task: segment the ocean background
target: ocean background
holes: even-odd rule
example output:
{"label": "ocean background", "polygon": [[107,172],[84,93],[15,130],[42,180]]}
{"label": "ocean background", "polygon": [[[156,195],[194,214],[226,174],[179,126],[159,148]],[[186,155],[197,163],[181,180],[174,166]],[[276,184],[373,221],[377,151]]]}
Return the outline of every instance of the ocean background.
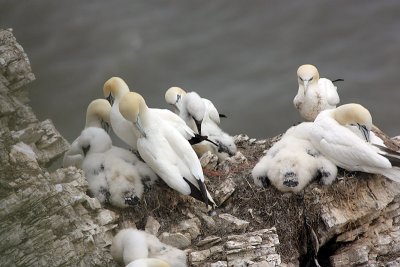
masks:
{"label": "ocean background", "polygon": [[32,108],[41,120],[50,118],[62,134],[71,142],[77,137],[84,126],[86,107],[93,99],[102,97],[102,86],[107,79],[113,76],[120,76],[127,82],[131,89],[143,95],[150,107],[169,108],[164,100],[164,93],[170,86],[178,86],[190,91],[195,91],[215,104],[219,111],[229,117],[222,120],[222,128],[231,135],[243,133],[256,138],[271,137],[283,132],[301,119],[292,102],[298,88],[296,70],[300,65],[308,63],[316,65],[322,77],[333,79],[341,78],[346,81],[337,84],[342,104],[353,102],[362,104],[370,110],[375,124],[390,136],[400,135],[400,1],[329,1],[325,0],[269,1],[250,1],[228,0],[206,1],[183,0],[109,1],[59,1],[49,0],[27,1],[1,0],[0,5],[0,27],[14,29],[14,34],[29,56],[37,80],[28,85]]}

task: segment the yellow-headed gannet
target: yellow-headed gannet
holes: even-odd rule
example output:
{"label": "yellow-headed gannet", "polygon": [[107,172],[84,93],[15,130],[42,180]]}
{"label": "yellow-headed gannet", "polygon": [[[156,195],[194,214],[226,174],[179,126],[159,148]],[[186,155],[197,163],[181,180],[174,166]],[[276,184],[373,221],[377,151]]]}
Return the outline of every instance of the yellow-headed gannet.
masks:
{"label": "yellow-headed gannet", "polygon": [[130,92],[121,99],[119,109],[124,118],[132,122],[140,133],[140,136],[137,142],[138,151],[143,159],[153,170],[161,178],[172,188],[185,195],[189,195],[199,200],[211,205],[215,204],[204,183],[204,178],[201,165],[195,153],[187,140],[169,123],[159,117],[154,111],[147,106],[145,101],[141,95],[133,92]]}
{"label": "yellow-headed gannet", "polygon": [[301,116],[308,121],[313,121],[319,113],[323,110],[335,108],[340,101],[337,91],[337,88],[331,80],[319,77],[319,73],[316,67],[312,65],[307,64],[299,67],[297,71],[298,83],[299,85],[298,92],[293,101],[294,105],[298,110]]}
{"label": "yellow-headed gannet", "polygon": [[[327,110],[321,112],[314,121],[312,129],[310,132],[310,140],[317,149],[335,164],[340,167],[350,171],[360,171],[370,173],[381,174],[394,181],[400,182],[400,154],[385,147],[369,143],[370,132],[372,125],[372,118],[370,112],[364,107],[358,104],[351,104],[341,105],[335,109]],[[349,125],[356,126],[364,138],[362,138],[347,127]]]}
{"label": "yellow-headed gannet", "polygon": [[[91,127],[101,128],[108,132],[110,120],[110,114],[111,107],[107,100],[101,99],[94,100],[88,105],[86,113],[86,120],[84,129]],[[78,168],[81,168],[84,157],[84,152],[78,144],[79,136],[71,145],[68,151],[64,154],[63,163],[63,167],[74,166]]]}

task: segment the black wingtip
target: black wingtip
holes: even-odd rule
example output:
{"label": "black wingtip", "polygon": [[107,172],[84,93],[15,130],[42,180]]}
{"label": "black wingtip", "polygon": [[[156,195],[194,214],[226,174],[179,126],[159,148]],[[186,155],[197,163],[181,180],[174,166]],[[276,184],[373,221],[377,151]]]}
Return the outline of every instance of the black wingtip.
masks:
{"label": "black wingtip", "polygon": [[344,79],[336,79],[331,82],[333,83],[341,81],[344,81]]}
{"label": "black wingtip", "polygon": [[222,118],[226,118],[228,117],[224,114],[219,114],[219,117]]}
{"label": "black wingtip", "polygon": [[207,206],[208,207],[210,200],[208,199],[207,192],[205,185],[202,181],[198,180],[198,182],[200,189],[199,189],[195,186],[189,181],[184,177],[183,178],[187,183],[190,187],[191,191],[190,196],[200,201],[204,202]]}

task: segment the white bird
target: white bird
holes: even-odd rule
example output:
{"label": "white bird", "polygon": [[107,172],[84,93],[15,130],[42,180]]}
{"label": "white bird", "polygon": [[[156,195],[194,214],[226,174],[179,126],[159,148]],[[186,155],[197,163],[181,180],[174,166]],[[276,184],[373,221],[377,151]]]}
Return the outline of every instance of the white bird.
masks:
{"label": "white bird", "polygon": [[195,92],[187,92],[179,87],[171,87],[166,91],[165,95],[165,99],[168,104],[172,105],[176,114],[183,118],[187,125],[194,131],[201,134],[201,127],[203,120],[210,120],[217,124],[221,123],[220,122],[220,116],[225,118],[225,115],[220,115],[215,107],[211,101],[207,99],[201,97]]}
{"label": "white bird", "polygon": [[[160,266],[187,267],[186,253],[178,249],[160,242],[158,238],[146,232],[130,228],[121,230],[114,236],[111,247],[111,254],[114,260],[122,264],[130,266],[144,266],[148,267],[155,266]],[[148,265],[151,263],[161,264],[161,261],[170,265]]]}
{"label": "white bird", "polygon": [[[110,120],[110,113],[111,107],[107,100],[101,99],[94,100],[88,105],[86,113],[86,120],[84,129],[91,127],[101,128],[108,132]],[[68,151],[64,154],[63,163],[63,167],[74,166],[78,168],[81,168],[84,157],[84,152],[78,144],[79,136],[71,145]]]}
{"label": "white bird", "polygon": [[[299,67],[297,71],[298,81],[299,87],[298,92],[293,101],[294,105],[298,110],[301,116],[308,121],[313,121],[319,113],[323,110],[335,108],[340,101],[337,91],[337,88],[331,80],[319,77],[319,72],[315,66],[307,64]],[[342,79],[338,79],[337,81]]]}
{"label": "white bird", "polygon": [[[365,108],[358,104],[346,104],[335,109],[322,111],[315,120],[310,135],[310,140],[316,148],[318,150],[338,166],[350,171],[359,171],[383,175],[396,182],[400,182],[400,154],[385,147],[374,145],[368,142],[372,125],[372,118],[370,112]],[[356,125],[364,138],[361,138],[351,130],[347,128],[347,125]]]}
{"label": "white bird", "polygon": [[[90,127],[81,132],[78,142],[79,146],[85,151],[85,157],[82,164],[82,168],[89,186],[89,191],[102,203],[109,203],[114,206],[121,208],[125,208],[138,203],[141,198],[144,191],[144,186],[142,181],[142,177],[134,164],[140,162],[132,152],[128,160],[121,158],[122,149],[116,148],[112,149],[112,143],[108,134],[102,129],[94,127]],[[122,156],[128,158],[127,154]],[[153,174],[153,179],[157,177]]]}
{"label": "white bird", "polygon": [[122,98],[119,106],[121,114],[128,120],[134,124],[137,129],[141,134],[137,142],[138,152],[143,159],[153,170],[161,178],[172,188],[185,195],[189,195],[207,204],[216,205],[206,188],[201,165],[195,153],[187,140],[173,127],[167,122],[159,117],[156,112],[148,107],[142,96],[131,91]]}
{"label": "white bird", "polygon": [[[120,100],[126,93],[130,92],[126,83],[120,77],[112,77],[104,83],[103,90],[104,96],[112,102],[113,102],[110,114],[110,119],[112,128],[116,135],[134,150],[137,151],[137,141],[140,135],[138,131],[131,122],[126,120],[121,114],[119,110],[119,104]],[[205,137],[195,134],[191,129],[187,127],[184,120],[169,110],[165,109],[152,109],[158,116],[170,124],[176,129],[192,144],[194,144],[207,139]]]}
{"label": "white bird", "polygon": [[229,135],[219,127],[220,117],[224,117],[224,115],[220,115],[211,101],[201,97],[195,92],[187,92],[181,88],[177,87],[170,87],[165,94],[165,99],[167,103],[172,105],[175,111],[186,123],[191,129],[198,133],[208,137],[208,138],[212,143],[204,141],[198,144],[195,144],[193,147],[199,157],[208,151],[217,155],[220,161],[224,160],[226,158],[236,154],[237,150],[233,137]]}
{"label": "white bird", "polygon": [[140,259],[133,261],[126,266],[127,267],[172,267],[168,263],[162,260],[154,258],[146,258],[144,259]]}
{"label": "white bird", "polygon": [[130,146],[133,150],[137,151],[137,139],[140,134],[132,125],[132,124],[123,117],[119,111],[119,103],[121,99],[126,93],[130,92],[128,85],[126,84],[124,80],[118,77],[112,77],[106,81],[103,87],[103,91],[104,95],[110,102],[112,106],[110,113],[110,120],[112,128],[115,134],[123,141]]}
{"label": "white bird", "polygon": [[303,189],[313,180],[320,176],[322,184],[327,185],[331,184],[337,176],[337,167],[330,161],[318,152],[307,138],[308,130],[312,127],[312,123],[302,123],[287,130],[280,141],[276,142],[260,160],[252,170],[252,174],[255,184],[262,187],[267,187],[270,183],[282,192],[299,192]]}

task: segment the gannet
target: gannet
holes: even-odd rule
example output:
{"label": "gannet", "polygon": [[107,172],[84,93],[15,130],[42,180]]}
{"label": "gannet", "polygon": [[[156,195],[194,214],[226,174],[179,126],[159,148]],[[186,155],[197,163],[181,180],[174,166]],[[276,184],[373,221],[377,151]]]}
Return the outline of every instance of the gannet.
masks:
{"label": "gannet", "polygon": [[[119,110],[119,104],[120,100],[126,93],[130,92],[126,83],[120,77],[113,77],[104,83],[103,90],[104,96],[112,102],[113,102],[110,117],[111,125],[116,135],[134,150],[137,151],[137,139],[139,138],[140,134],[136,128],[132,123],[124,119]],[[187,127],[185,122],[177,115],[166,109],[153,109],[154,111],[159,117],[168,122],[174,127],[192,144],[198,143],[208,139],[205,137],[195,133]]]}
{"label": "gannet", "polygon": [[181,88],[177,87],[170,87],[165,94],[165,99],[167,103],[173,106],[174,110],[186,123],[191,129],[208,137],[208,139],[213,142],[202,142],[193,146],[194,149],[199,157],[208,151],[217,155],[220,161],[224,160],[226,158],[236,154],[237,150],[233,137],[229,135],[219,127],[220,121],[220,116],[225,116],[219,114],[217,110],[211,101],[201,97],[195,92],[187,92]]}
{"label": "gannet", "polygon": [[335,108],[340,101],[337,91],[337,88],[330,79],[320,78],[317,68],[315,66],[307,64],[299,67],[297,71],[298,81],[299,87],[298,92],[293,101],[294,105],[298,110],[303,118],[308,121],[313,121],[322,110]]}
{"label": "gannet", "polygon": [[120,157],[118,149],[112,149],[112,143],[110,137],[102,128],[90,127],[82,131],[78,141],[79,145],[83,149],[85,156],[82,164],[82,168],[89,186],[89,191],[102,203],[109,203],[114,206],[121,208],[125,208],[137,204],[141,198],[144,191],[144,186],[142,180],[149,177],[142,177],[139,173],[136,167],[132,162],[139,161],[133,153],[128,161]]}
{"label": "gannet", "polygon": [[109,100],[112,105],[110,113],[110,120],[112,128],[115,134],[123,141],[130,146],[133,150],[137,151],[137,144],[136,146],[137,139],[140,134],[132,125],[129,121],[125,120],[119,111],[119,104],[120,100],[124,95],[130,91],[128,86],[122,78],[116,77],[112,77],[106,81],[103,87],[104,98],[105,97]]}
{"label": "gannet", "polygon": [[318,152],[307,138],[308,131],[312,127],[312,123],[303,123],[289,128],[279,141],[274,144],[268,151],[266,155],[262,157],[253,169],[252,174],[255,184],[262,187],[267,187],[270,183],[282,192],[292,192],[297,193],[304,189],[314,178],[321,177],[320,182],[325,185],[332,184],[337,174],[337,167],[330,161]]}
{"label": "gannet", "polygon": [[197,133],[201,134],[201,129],[203,120],[211,120],[218,125],[220,122],[220,116],[217,110],[211,101],[207,99],[201,97],[195,92],[187,92],[179,87],[171,87],[166,91],[165,95],[165,99],[168,104],[172,105],[176,114],[183,118],[186,123],[191,129]]}
{"label": "gannet", "polygon": [[133,261],[126,266],[127,267],[172,267],[168,263],[162,260],[153,258],[146,258],[144,259],[140,259]]}
{"label": "gannet", "polygon": [[[174,267],[187,267],[186,258],[186,253],[178,249],[160,242],[157,237],[146,232],[130,228],[121,230],[114,236],[110,251],[114,260],[125,265],[132,263],[133,266],[152,266],[150,265],[133,265],[133,262],[140,262],[139,259],[150,259],[152,258],[163,261]],[[144,261],[149,263],[152,261]]]}
{"label": "gannet", "polygon": [[172,188],[185,195],[189,195],[207,204],[216,205],[206,188],[201,165],[195,153],[187,140],[173,127],[169,123],[162,119],[151,109],[147,106],[145,101],[141,95],[133,92],[130,92],[121,99],[119,109],[124,118],[132,122],[140,133],[137,143],[138,152],[143,159],[153,170],[160,177]]}
{"label": "gannet", "polygon": [[[110,114],[111,107],[107,100],[101,99],[94,100],[88,105],[86,113],[86,120],[84,129],[91,127],[101,128],[108,132],[110,120]],[[63,167],[74,166],[78,168],[81,168],[84,157],[84,152],[78,144],[79,137],[73,141],[68,151],[64,154],[63,163]]]}
{"label": "gannet", "polygon": [[[385,147],[369,143],[369,136],[372,125],[372,118],[370,112],[364,107],[358,104],[353,103],[340,106],[336,109],[326,110],[321,112],[314,121],[312,129],[310,132],[310,140],[317,149],[335,164],[340,167],[350,171],[360,171],[370,173],[381,174],[394,181],[400,182],[400,154]],[[361,138],[351,130],[346,127],[348,125],[356,125],[364,138]]]}

